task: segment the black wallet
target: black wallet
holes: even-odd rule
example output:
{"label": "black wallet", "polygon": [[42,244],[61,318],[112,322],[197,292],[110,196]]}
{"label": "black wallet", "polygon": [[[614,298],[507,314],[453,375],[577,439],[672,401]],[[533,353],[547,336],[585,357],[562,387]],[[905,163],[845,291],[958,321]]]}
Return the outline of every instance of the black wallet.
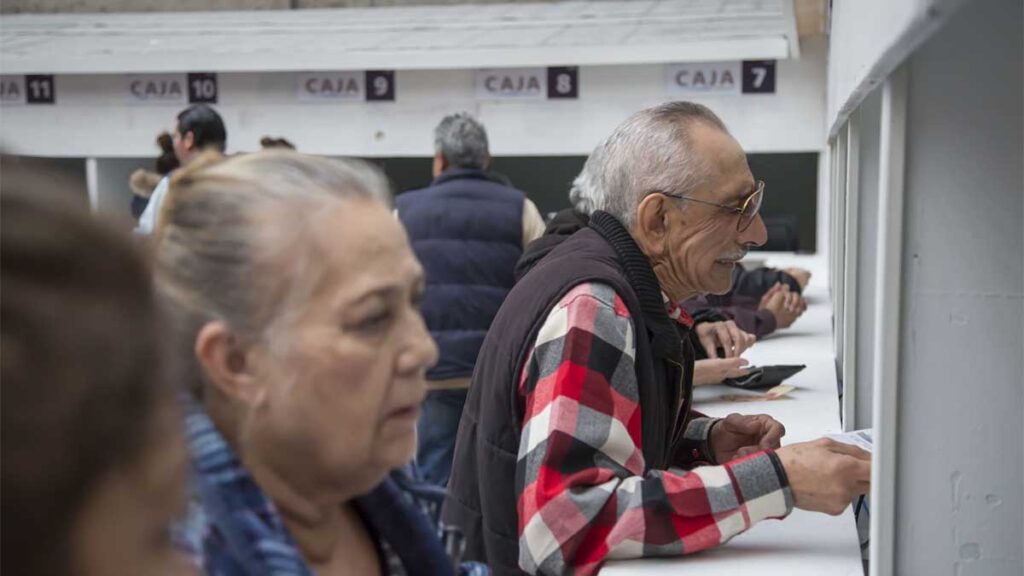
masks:
{"label": "black wallet", "polygon": [[724,384],[745,389],[758,389],[774,387],[804,369],[806,365],[774,365],[770,366],[752,367],[747,374],[741,377],[727,379],[723,381]]}

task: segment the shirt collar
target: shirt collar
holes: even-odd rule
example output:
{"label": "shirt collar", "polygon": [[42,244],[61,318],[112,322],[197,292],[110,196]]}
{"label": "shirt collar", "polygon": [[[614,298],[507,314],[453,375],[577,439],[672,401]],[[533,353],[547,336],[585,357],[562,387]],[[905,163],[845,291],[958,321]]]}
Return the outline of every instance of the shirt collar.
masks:
{"label": "shirt collar", "polygon": [[477,169],[467,168],[449,168],[432,181],[431,185],[435,186],[448,181],[456,179],[463,179],[467,178],[485,180],[492,180],[485,171]]}
{"label": "shirt collar", "polygon": [[691,315],[682,307],[670,299],[668,295],[663,291],[661,292],[667,315],[673,320],[689,328],[693,328],[694,321]]}

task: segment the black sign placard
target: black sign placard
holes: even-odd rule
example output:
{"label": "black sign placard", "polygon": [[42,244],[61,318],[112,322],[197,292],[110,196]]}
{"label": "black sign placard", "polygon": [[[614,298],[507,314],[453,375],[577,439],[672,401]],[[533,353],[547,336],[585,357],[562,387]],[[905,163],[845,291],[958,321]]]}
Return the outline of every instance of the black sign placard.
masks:
{"label": "black sign placard", "polygon": [[547,90],[549,99],[577,99],[579,94],[578,77],[578,67],[547,67]]}
{"label": "black sign placard", "polygon": [[366,101],[395,101],[396,97],[395,72],[392,70],[374,70],[365,72],[365,97]]}
{"label": "black sign placard", "polygon": [[26,104],[54,104],[56,95],[55,90],[54,75],[25,75]]}
{"label": "black sign placard", "polygon": [[214,104],[218,102],[218,88],[217,75],[214,73],[187,73],[187,79],[189,103],[201,103]]}
{"label": "black sign placard", "polygon": [[771,94],[775,93],[776,81],[776,60],[754,60],[754,61],[742,61],[742,93],[747,94]]}

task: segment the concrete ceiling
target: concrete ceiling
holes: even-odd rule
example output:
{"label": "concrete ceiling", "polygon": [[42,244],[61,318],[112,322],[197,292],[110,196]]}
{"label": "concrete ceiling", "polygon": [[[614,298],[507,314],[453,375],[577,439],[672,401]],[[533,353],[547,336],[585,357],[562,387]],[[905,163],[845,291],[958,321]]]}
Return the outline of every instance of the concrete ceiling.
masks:
{"label": "concrete ceiling", "polygon": [[343,69],[438,69],[562,65],[593,65],[751,59],[781,59],[799,56],[796,14],[791,0],[648,0],[617,2],[587,1],[442,5],[307,10],[91,14],[6,14],[0,22],[0,71],[7,73],[110,73],[204,70],[212,72]]}

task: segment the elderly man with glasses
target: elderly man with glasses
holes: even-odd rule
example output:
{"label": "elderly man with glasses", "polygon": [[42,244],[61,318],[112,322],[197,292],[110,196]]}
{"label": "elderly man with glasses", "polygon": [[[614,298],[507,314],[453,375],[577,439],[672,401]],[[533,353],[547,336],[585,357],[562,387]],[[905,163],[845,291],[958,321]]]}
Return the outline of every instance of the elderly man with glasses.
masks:
{"label": "elderly man with glasses", "polygon": [[758,214],[765,185],[753,178],[742,149],[711,110],[693,103],[673,102],[639,112],[624,122],[589,158],[583,174],[593,183],[585,200],[590,225],[553,246],[516,284],[498,314],[480,352],[460,428],[444,520],[466,534],[466,558],[488,562],[496,574],[594,574],[606,558],[687,554],[719,545],[763,519],[784,517],[795,507],[837,514],[869,487],[870,455],[826,439],[779,448],[784,427],[767,415],[709,418],[690,410],[695,337],[691,318],[676,303],[694,295],[728,291],[733,268],[751,246],[765,242],[766,230]]}

